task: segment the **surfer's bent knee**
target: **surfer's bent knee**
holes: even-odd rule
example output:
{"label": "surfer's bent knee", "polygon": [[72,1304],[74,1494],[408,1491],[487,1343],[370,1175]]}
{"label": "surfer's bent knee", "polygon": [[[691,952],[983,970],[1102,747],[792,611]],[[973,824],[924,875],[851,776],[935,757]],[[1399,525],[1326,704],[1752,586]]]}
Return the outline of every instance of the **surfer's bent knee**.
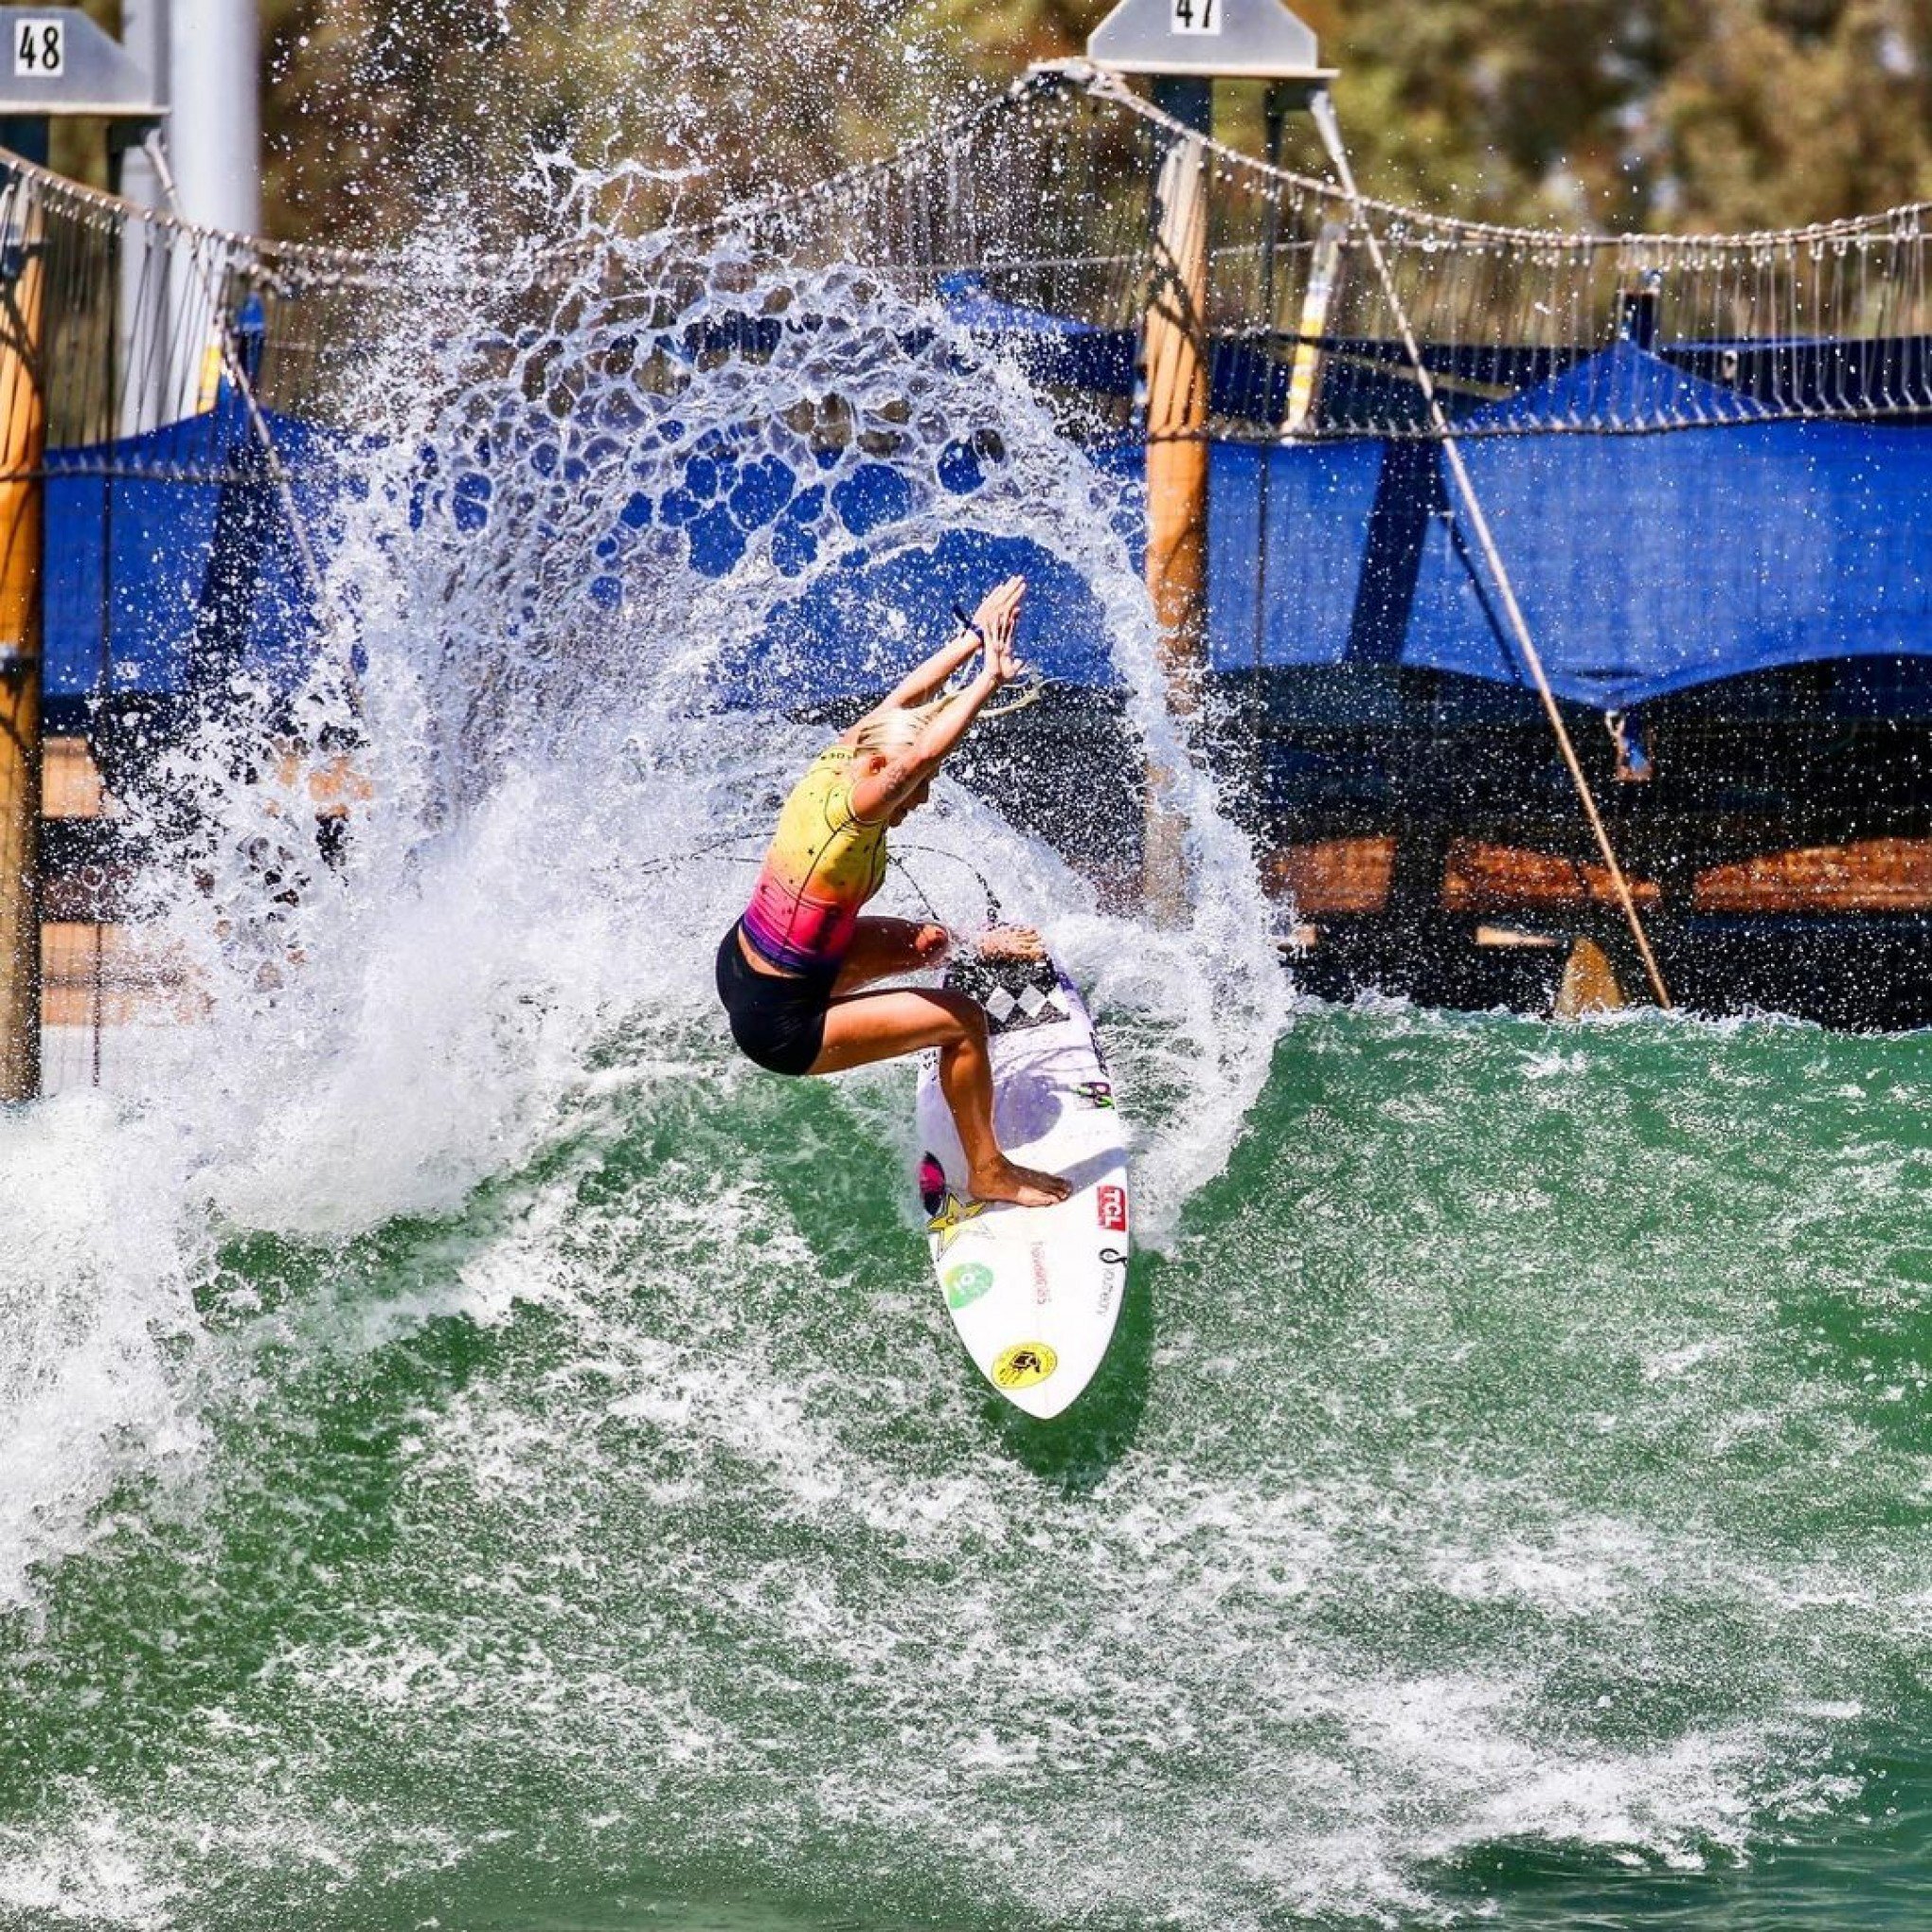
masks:
{"label": "surfer's bent knee", "polygon": [[960,1030],[959,1041],[940,1044],[959,1044],[969,1039],[983,1045],[987,1037],[987,1017],[979,1003],[969,995],[950,988],[925,990],[925,996],[942,1005]]}

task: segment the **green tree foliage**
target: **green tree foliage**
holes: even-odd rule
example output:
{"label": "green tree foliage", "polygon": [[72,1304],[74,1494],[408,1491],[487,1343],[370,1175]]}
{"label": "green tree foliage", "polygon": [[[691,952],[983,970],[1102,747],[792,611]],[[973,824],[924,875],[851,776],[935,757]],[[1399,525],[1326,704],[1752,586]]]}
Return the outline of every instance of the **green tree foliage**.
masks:
{"label": "green tree foliage", "polygon": [[1835,218],[1932,196],[1932,4],[1920,0],[1681,0],[1664,12],[1658,81],[1646,105],[1659,160],[1659,183],[1670,191],[1659,212],[1674,224],[1732,229]]}
{"label": "green tree foliage", "polygon": [[[670,197],[699,206],[882,154],[975,93],[1007,82],[1030,61],[1079,52],[1109,0],[789,0],[644,10],[618,0],[263,0],[268,208],[276,231],[352,242],[397,231],[454,191],[496,207],[544,152],[655,170]],[[1853,214],[1932,194],[1932,0],[1307,0],[1300,9],[1341,71],[1336,102],[1365,188],[1385,197],[1492,219],[1552,224],[1732,230]],[[1223,128],[1243,146],[1261,144],[1259,90],[1228,86],[1216,109]],[[1318,171],[1321,158],[1303,126],[1287,159]]]}
{"label": "green tree foliage", "polygon": [[[1574,226],[1726,231],[1829,220],[1932,195],[1932,0],[1328,0],[1303,9],[1340,73],[1337,110],[1366,188],[1390,199],[1495,220]],[[1318,168],[1318,152],[1304,139],[1295,159]]]}
{"label": "green tree foliage", "polygon": [[264,0],[264,144],[269,210],[280,232],[363,239],[410,222],[454,190],[487,202],[529,180],[533,156],[565,154],[588,169],[627,165],[664,176],[669,198],[701,207],[778,184],[806,184],[857,158],[882,154],[930,120],[936,105],[968,80],[964,63],[930,45],[911,9],[838,0],[711,0],[704,7],[643,9],[624,0]]}

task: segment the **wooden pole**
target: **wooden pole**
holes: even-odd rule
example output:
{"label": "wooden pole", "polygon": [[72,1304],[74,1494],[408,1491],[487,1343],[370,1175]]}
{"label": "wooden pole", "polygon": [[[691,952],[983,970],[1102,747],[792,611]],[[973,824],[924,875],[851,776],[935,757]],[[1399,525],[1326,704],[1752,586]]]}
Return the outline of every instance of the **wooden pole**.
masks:
{"label": "wooden pole", "polygon": [[[1207,170],[1202,144],[1175,135],[1163,157],[1155,192],[1154,279],[1144,330],[1147,516],[1146,581],[1159,628],[1158,648],[1172,711],[1184,721],[1196,711],[1208,640],[1207,565],[1208,472],[1208,372],[1207,359],[1208,239]],[[1143,880],[1146,895],[1154,911],[1176,915],[1185,901],[1184,822],[1165,802],[1172,775],[1150,769]],[[1155,85],[1156,104],[1192,129],[1207,133],[1211,116],[1210,82],[1163,77]]]}
{"label": "wooden pole", "polygon": [[16,179],[0,208],[0,1100],[28,1100],[39,1093],[41,1072],[39,841],[42,784],[42,567],[45,401],[40,365],[44,268],[41,210],[28,182]]}

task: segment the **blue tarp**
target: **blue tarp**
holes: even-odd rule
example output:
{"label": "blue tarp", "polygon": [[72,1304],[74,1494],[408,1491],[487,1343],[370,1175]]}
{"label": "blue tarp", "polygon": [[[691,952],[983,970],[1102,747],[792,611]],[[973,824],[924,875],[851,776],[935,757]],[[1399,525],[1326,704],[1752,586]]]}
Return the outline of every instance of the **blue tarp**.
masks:
{"label": "blue tarp", "polygon": [[[1560,694],[1601,707],[1628,706],[1693,685],[1802,661],[1877,654],[1932,654],[1932,433],[1898,424],[1750,420],[1755,405],[1629,345],[1619,345],[1533,391],[1471,417],[1469,430],[1567,412],[1582,423],[1605,407],[1661,404],[1734,424],[1719,435],[1694,431],[1617,437],[1558,432],[1467,438],[1464,456],[1552,684]],[[1522,680],[1486,571],[1431,444],[1367,441],[1259,451],[1224,446],[1214,453],[1211,595],[1213,656],[1220,666],[1404,662],[1509,683]],[[1262,464],[1266,464],[1266,617],[1257,631],[1255,557]]]}
{"label": "blue tarp", "polygon": [[[1686,687],[1806,660],[1932,653],[1932,430],[1895,423],[1760,420],[1753,402],[1626,343],[1470,417],[1464,454],[1556,690],[1592,707],[1627,707]],[[891,531],[912,502],[911,485],[886,462],[868,463],[830,483],[788,471],[748,430],[742,451],[728,437],[685,457],[670,487],[632,497],[600,549],[610,572],[585,583],[593,602],[621,599],[624,544],[653,526],[682,530],[695,571],[725,575],[758,541],[801,590],[721,665],[721,685],[740,703],[806,703],[879,688],[991,578],[1022,569],[1036,582],[1024,650],[1054,679],[1088,685],[1111,678],[1101,609],[1074,570],[1032,544],[976,526],[983,457],[963,444],[941,454],[938,480],[959,503],[953,529],[934,553],[895,552]],[[46,632],[49,697],[172,689],[247,668],[285,684],[309,649],[313,618],[279,503],[242,410],[225,395],[213,412],[167,429],[86,450],[48,451]],[[1423,439],[1360,439],[1279,446],[1214,445],[1208,560],[1211,658],[1217,668],[1406,664],[1508,683],[1522,681],[1480,558],[1446,487],[1440,449]],[[328,434],[280,416],[271,431],[323,541],[341,479]],[[447,514],[487,543],[494,468],[540,457],[500,452],[473,463],[424,461],[425,478],[449,471]],[[1554,417],[1584,425],[1607,413],[1657,412],[1726,423],[1723,432],[1480,434]],[[1094,453],[1123,483],[1138,474],[1141,451],[1129,439]],[[812,567],[832,526],[861,545],[835,571]]]}
{"label": "blue tarp", "polygon": [[[178,691],[189,686],[191,666],[211,683],[244,669],[283,687],[303,669],[313,624],[311,600],[280,502],[244,407],[224,386],[214,409],[156,430],[94,446],[47,450],[44,637],[46,694],[54,701],[133,692]],[[307,516],[325,526],[332,492],[331,438],[304,422],[270,412],[265,420]]]}
{"label": "blue tarp", "polygon": [[1577,364],[1541,383],[1468,413],[1459,425],[1470,437],[1559,425],[1571,429],[1610,429],[1648,423],[1684,426],[1706,423],[1736,423],[1762,419],[1768,412],[1759,402],[1679,369],[1674,363],[1624,340]]}
{"label": "blue tarp", "polygon": [[[1611,439],[1584,449],[1557,438],[1469,451],[1471,469],[1533,635],[1560,693],[1611,707],[1714,680],[1815,659],[1932,653],[1932,435],[1889,425],[1789,422],[1750,426],[1725,435]],[[1439,524],[1423,557],[1407,659],[1486,676],[1503,676],[1509,664],[1473,573]]]}

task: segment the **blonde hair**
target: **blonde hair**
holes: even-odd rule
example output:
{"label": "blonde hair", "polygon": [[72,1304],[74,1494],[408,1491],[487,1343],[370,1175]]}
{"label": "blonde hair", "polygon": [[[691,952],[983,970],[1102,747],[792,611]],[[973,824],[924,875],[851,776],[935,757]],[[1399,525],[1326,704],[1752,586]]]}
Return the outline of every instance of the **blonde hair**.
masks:
{"label": "blonde hair", "polygon": [[874,714],[857,727],[853,740],[854,748],[895,758],[910,750],[926,725],[952,703],[951,695],[945,694],[920,705],[896,707]]}

